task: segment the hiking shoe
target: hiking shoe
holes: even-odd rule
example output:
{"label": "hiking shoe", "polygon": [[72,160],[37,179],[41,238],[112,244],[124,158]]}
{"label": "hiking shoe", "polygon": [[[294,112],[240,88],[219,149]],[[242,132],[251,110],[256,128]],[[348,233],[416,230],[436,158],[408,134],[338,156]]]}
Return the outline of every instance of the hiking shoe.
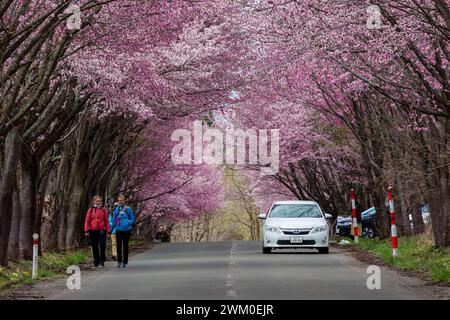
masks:
{"label": "hiking shoe", "polygon": [[123,266],[121,265],[123,264],[119,263],[117,264],[117,268],[119,268]]}
{"label": "hiking shoe", "polygon": [[128,264],[123,264],[122,266],[124,269],[127,265]]}

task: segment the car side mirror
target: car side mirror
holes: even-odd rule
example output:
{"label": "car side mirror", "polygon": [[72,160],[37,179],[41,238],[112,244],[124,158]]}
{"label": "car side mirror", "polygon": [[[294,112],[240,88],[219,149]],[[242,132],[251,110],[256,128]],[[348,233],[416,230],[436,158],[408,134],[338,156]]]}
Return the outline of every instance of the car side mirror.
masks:
{"label": "car side mirror", "polygon": [[258,218],[262,220],[265,220],[267,218],[267,214],[263,213],[262,213],[258,215]]}
{"label": "car side mirror", "polygon": [[326,219],[331,219],[334,217],[330,214],[326,213],[324,214],[325,218]]}

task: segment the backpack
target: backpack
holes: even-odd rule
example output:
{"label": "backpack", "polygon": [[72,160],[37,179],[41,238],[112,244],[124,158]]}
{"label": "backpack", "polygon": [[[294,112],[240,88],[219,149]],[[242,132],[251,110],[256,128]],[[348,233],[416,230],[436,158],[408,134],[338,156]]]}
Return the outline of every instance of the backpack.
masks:
{"label": "backpack", "polygon": [[[130,216],[128,210],[129,207],[127,206],[125,206],[122,211],[127,214],[127,219],[130,219]],[[117,224],[120,219],[117,217],[111,229],[111,232],[115,228]],[[118,216],[121,214],[119,212]],[[130,226],[133,227],[133,225]]]}

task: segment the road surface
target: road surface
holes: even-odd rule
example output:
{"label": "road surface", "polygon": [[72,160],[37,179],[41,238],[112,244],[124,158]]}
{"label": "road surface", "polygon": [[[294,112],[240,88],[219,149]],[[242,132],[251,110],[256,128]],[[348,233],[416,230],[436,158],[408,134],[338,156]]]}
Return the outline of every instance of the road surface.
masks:
{"label": "road surface", "polygon": [[82,280],[82,288],[78,290],[66,290],[49,298],[54,299],[200,299],[208,300],[214,299],[253,299],[257,300],[272,299],[430,299],[396,276],[395,272],[383,269],[381,273],[381,290],[368,290],[366,283],[368,277],[366,265],[334,249],[328,254],[319,254],[314,250],[277,251],[269,255],[262,255],[259,242],[251,241],[232,241],[227,242],[191,243],[170,243],[158,245],[153,249],[132,257],[126,269],[119,269],[109,265],[106,270],[95,272],[95,277]]}

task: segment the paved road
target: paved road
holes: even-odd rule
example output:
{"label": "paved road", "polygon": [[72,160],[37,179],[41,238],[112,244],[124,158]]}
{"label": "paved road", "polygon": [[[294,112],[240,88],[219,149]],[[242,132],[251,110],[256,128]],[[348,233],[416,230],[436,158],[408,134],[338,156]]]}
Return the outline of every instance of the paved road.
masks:
{"label": "paved road", "polygon": [[153,249],[133,257],[127,269],[120,269],[109,267],[88,280],[82,281],[82,290],[66,291],[50,298],[55,299],[229,299],[399,299],[426,299],[430,297],[414,292],[410,285],[406,286],[404,280],[398,280],[394,272],[382,269],[381,290],[368,290],[366,285],[367,275],[366,270],[367,266],[348,256],[335,250],[326,255],[319,254],[312,250],[277,251],[270,255],[263,255],[260,251],[260,243],[248,241],[196,243],[175,243],[158,245]]}

